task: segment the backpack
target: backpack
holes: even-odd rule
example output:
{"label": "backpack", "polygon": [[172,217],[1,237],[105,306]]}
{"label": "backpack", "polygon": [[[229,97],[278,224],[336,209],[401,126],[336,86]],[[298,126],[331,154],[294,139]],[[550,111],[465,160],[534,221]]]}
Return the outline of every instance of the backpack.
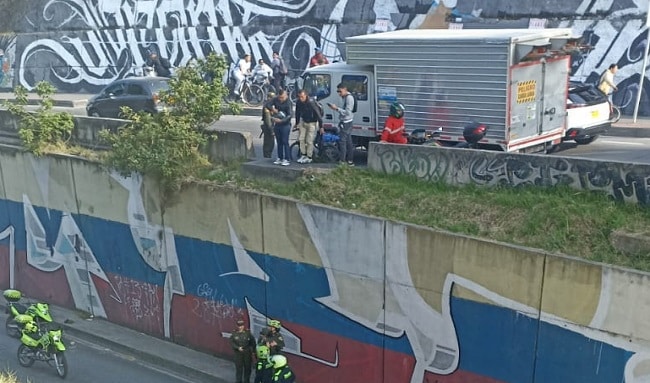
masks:
{"label": "backpack", "polygon": [[[352,113],[356,113],[357,111],[357,101],[355,97],[352,93],[349,93],[347,94],[353,98],[353,102]],[[347,102],[348,98],[346,95],[343,108],[346,109],[347,107]]]}
{"label": "backpack", "polygon": [[283,59],[283,58],[280,57],[279,60],[280,64],[279,69],[280,73],[285,75],[288,73],[288,69]]}

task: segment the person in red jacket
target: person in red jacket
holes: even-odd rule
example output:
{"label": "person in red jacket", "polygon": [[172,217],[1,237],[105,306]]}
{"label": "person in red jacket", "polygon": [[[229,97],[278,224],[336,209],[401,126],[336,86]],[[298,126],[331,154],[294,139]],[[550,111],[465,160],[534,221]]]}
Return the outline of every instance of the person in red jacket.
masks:
{"label": "person in red jacket", "polygon": [[309,67],[313,67],[321,65],[328,64],[328,59],[324,56],[320,47],[316,47],[315,50],[315,54],[311,57]]}
{"label": "person in red jacket", "polygon": [[403,144],[407,144],[407,139],[405,135],[404,115],[405,109],[404,104],[395,101],[390,108],[390,116],[386,119],[380,141],[383,142]]}

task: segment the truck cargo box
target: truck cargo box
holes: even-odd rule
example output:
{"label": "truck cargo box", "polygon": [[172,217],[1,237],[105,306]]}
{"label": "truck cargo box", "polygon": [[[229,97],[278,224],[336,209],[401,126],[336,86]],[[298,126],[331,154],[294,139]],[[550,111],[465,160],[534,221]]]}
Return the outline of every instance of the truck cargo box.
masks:
{"label": "truck cargo box", "polygon": [[429,131],[442,127],[445,136],[452,141],[462,141],[462,128],[473,121],[487,124],[490,128],[485,140],[486,144],[495,145],[506,151],[517,150],[561,138],[564,132],[569,68],[569,57],[559,50],[571,36],[571,29],[437,30],[405,30],[351,37],[346,40],[346,64],[371,65],[374,69],[377,104],[376,109],[378,130],[388,114],[390,104],[397,99],[406,106],[407,129],[423,128]]}

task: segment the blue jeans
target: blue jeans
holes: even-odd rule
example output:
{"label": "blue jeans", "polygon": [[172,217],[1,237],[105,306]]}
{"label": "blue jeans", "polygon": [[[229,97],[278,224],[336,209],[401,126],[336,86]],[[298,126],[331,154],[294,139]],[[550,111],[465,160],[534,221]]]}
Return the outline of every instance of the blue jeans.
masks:
{"label": "blue jeans", "polygon": [[275,125],[274,129],[277,145],[277,154],[279,159],[286,160],[290,160],[290,155],[289,138],[291,126],[289,123],[284,125]]}

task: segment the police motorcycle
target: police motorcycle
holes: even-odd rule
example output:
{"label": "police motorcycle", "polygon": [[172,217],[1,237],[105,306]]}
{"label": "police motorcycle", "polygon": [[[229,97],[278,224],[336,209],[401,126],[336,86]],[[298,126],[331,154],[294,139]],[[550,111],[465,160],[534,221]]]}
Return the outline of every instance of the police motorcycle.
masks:
{"label": "police motorcycle", "polygon": [[21,330],[21,344],[18,349],[17,356],[19,364],[24,367],[31,367],[36,361],[45,362],[50,366],[55,368],[58,376],[63,379],[67,376],[68,370],[68,363],[64,353],[66,348],[62,340],[62,328],[51,328],[47,325],[39,326],[35,320],[35,318],[28,314],[19,314],[15,319],[19,325]]}
{"label": "police motorcycle", "polygon": [[4,291],[3,295],[7,303],[5,311],[8,315],[5,326],[6,328],[6,332],[9,336],[17,339],[21,338],[21,326],[16,322],[16,318],[18,315],[25,314],[31,316],[39,327],[45,323],[52,323],[52,318],[49,310],[49,306],[47,303],[39,302],[32,303],[28,306],[24,305],[19,302],[23,296],[19,290],[11,289]]}

